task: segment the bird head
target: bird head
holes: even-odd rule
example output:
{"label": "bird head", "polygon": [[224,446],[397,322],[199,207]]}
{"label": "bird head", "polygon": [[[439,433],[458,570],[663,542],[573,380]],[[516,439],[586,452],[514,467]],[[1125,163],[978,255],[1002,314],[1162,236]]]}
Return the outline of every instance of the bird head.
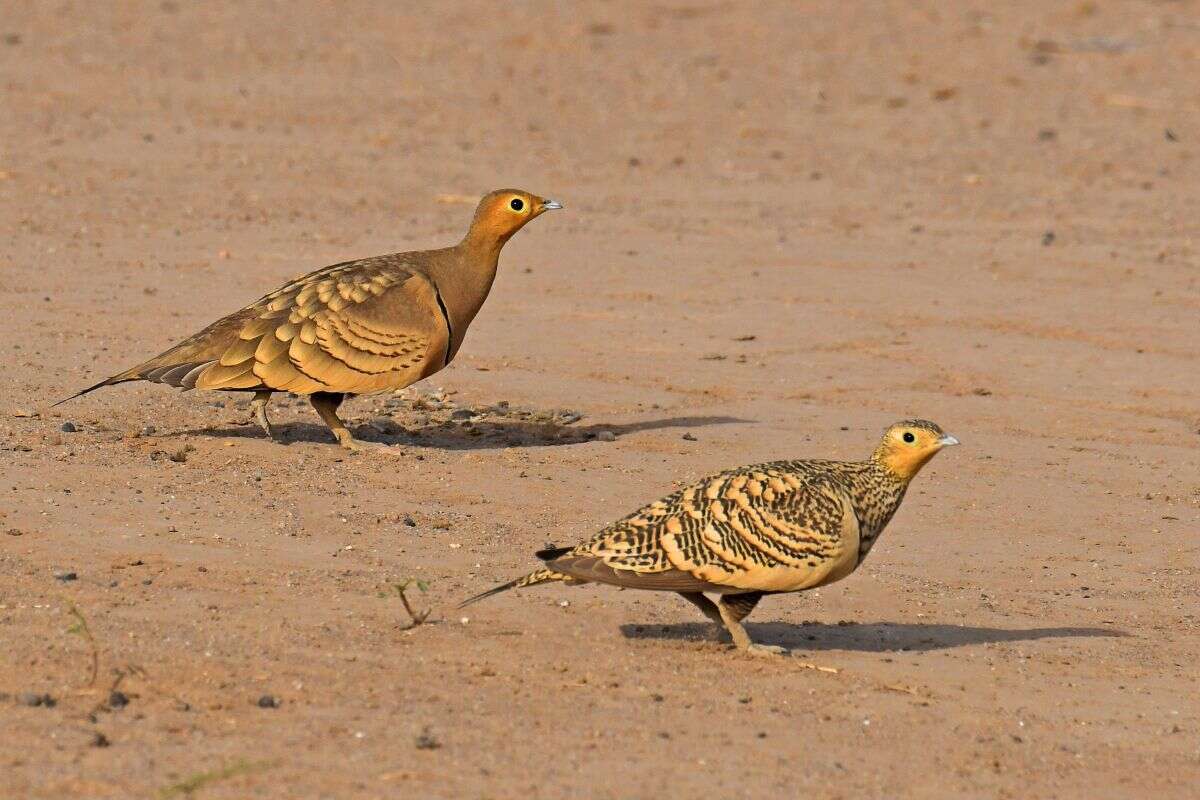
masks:
{"label": "bird head", "polygon": [[925,420],[906,420],[890,425],[871,459],[905,482],[915,476],[926,463],[944,447],[960,444],[955,437],[946,433],[935,423]]}
{"label": "bird head", "polygon": [[562,208],[561,204],[518,189],[503,189],[491,192],[483,197],[478,206],[468,235],[468,239],[503,243],[527,223],[547,211]]}

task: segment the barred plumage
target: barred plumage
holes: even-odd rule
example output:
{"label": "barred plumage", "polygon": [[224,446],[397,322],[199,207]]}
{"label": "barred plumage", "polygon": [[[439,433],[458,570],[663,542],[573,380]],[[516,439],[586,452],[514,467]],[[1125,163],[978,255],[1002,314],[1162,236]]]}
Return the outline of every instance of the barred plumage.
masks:
{"label": "barred plumage", "polygon": [[[712,619],[727,628],[740,648],[760,652],[774,649],[753,646],[740,623],[764,594],[800,591],[839,581],[857,568],[900,505],[910,480],[937,451],[958,441],[931,422],[910,419],[890,426],[871,459],[859,462],[792,460],[746,466],[713,475],[664,497],[607,526],[589,540],[574,547],[541,551],[546,567],[470,599],[464,605],[505,590],[554,581],[606,583],[629,588],[679,592]],[[715,604],[704,592],[722,595]]]}

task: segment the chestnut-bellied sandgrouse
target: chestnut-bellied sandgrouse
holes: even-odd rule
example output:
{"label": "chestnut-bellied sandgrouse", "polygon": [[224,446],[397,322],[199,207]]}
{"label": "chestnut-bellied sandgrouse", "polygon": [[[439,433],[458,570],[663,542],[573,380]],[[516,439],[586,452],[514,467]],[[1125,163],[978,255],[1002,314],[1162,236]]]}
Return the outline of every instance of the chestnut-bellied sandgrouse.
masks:
{"label": "chestnut-bellied sandgrouse", "polygon": [[274,437],[265,409],[273,391],[309,396],[312,406],[343,447],[356,451],[369,445],[355,439],[336,414],[345,396],[395,390],[408,386],[446,367],[458,352],[468,328],[489,293],[496,274],[499,254],[506,241],[532,219],[561,205],[523,190],[495,190],[482,198],[465,238],[449,248],[382,255],[328,266],[294,280],[248,306],[225,317],[154,358],[85,389],[68,400],[105,386],[131,381],[153,381],[181,388],[253,392],[252,409],[266,434]]}
{"label": "chestnut-bellied sandgrouse", "polygon": [[[780,461],[737,468],[711,476],[646,506],[601,530],[595,537],[576,546],[538,551],[545,567],[465,601],[465,605],[506,590],[555,581],[571,584],[598,582],[629,588],[677,592],[694,604],[711,620],[727,629],[738,649],[755,653],[781,653],[783,648],[753,644],[741,624],[764,595],[811,589],[837,581],[852,573],[862,562],[901,503],[911,478],[942,448],[959,442],[931,421],[909,420],[891,425],[869,460],[850,462],[815,460]],[[704,593],[718,595],[715,602]]]}

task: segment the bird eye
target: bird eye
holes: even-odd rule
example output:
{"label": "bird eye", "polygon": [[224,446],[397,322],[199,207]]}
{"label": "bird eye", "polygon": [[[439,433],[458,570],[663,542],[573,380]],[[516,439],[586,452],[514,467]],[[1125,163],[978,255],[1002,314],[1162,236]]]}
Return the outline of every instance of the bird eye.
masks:
{"label": "bird eye", "polygon": [[513,198],[510,203],[510,208],[514,211],[519,211],[523,210],[524,206],[524,201],[519,198]]}
{"label": "bird eye", "polygon": [[905,432],[902,437],[903,441],[910,444],[914,442],[916,438],[912,432]]}

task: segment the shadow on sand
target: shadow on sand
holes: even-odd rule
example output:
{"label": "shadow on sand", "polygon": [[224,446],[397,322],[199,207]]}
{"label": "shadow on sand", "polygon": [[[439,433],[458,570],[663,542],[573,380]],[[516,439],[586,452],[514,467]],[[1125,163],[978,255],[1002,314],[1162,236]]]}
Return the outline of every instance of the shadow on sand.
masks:
{"label": "shadow on sand", "polygon": [[[515,447],[554,446],[577,444],[593,440],[602,432],[609,432],[618,437],[643,431],[677,428],[686,429],[728,424],[745,424],[753,421],[729,416],[690,416],[647,420],[622,424],[563,425],[552,422],[521,421],[508,419],[433,423],[407,429],[390,420],[350,426],[354,436],[365,441],[381,442],[400,447],[434,448],[448,450],[473,450]],[[283,444],[302,442],[334,443],[333,435],[321,424],[300,422],[275,424],[276,437]],[[258,425],[248,423],[234,427],[205,428],[180,431],[165,436],[203,436],[221,438],[266,438]]]}
{"label": "shadow on sand", "polygon": [[[744,626],[754,641],[804,651],[842,650],[863,652],[930,651],[986,643],[1028,641],[1051,638],[1096,637],[1124,637],[1129,635],[1117,629],[1086,627],[1056,627],[1012,629],[929,623],[891,623],[885,622],[842,624],[805,623],[804,624],[772,623],[749,623]],[[621,629],[624,637],[636,639],[713,640],[716,626],[706,623],[682,623],[667,625],[623,625]]]}

